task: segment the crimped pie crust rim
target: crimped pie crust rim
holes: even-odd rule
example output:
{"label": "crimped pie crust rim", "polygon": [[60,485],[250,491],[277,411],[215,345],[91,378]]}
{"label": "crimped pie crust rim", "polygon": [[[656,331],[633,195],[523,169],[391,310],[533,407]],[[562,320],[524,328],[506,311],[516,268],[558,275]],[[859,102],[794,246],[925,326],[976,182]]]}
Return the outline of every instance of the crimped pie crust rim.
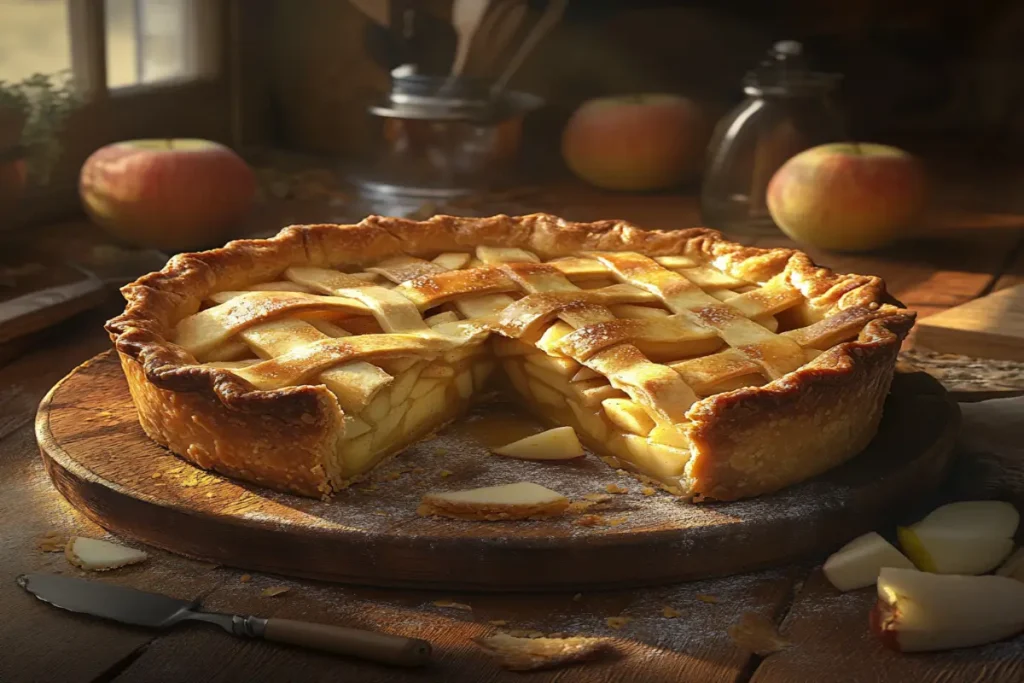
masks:
{"label": "crimped pie crust rim", "polygon": [[[179,392],[200,392],[213,396],[230,409],[310,422],[331,398],[324,387],[305,385],[262,391],[227,370],[196,365],[186,351],[169,341],[176,321],[165,320],[172,310],[196,311],[202,298],[227,288],[220,283],[247,265],[280,260],[280,270],[296,265],[358,265],[357,253],[369,250],[370,256],[362,265],[399,253],[421,254],[468,249],[480,245],[525,248],[547,259],[590,251],[635,251],[649,255],[696,254],[732,276],[758,280],[757,274],[786,271],[789,282],[817,307],[838,310],[861,306],[876,310],[879,316],[867,322],[856,339],[835,345],[809,363],[765,385],[716,394],[697,401],[688,413],[693,419],[749,398],[790,394],[804,382],[851,373],[858,357],[879,347],[898,346],[914,322],[914,313],[885,303],[885,285],[879,277],[837,273],[814,264],[806,254],[795,249],[750,247],[731,242],[714,230],[695,228],[673,231],[645,230],[625,221],[571,222],[544,213],[513,217],[500,215],[484,218],[437,216],[425,221],[373,216],[353,225],[322,224],[289,226],[270,239],[235,240],[218,249],[175,255],[162,270],[147,274],[120,289],[127,302],[125,312],[107,322],[106,328],[119,352],[140,364],[147,380],[159,388]],[[351,261],[323,260],[328,253],[344,252]],[[389,246],[393,248],[377,252],[372,249]]]}

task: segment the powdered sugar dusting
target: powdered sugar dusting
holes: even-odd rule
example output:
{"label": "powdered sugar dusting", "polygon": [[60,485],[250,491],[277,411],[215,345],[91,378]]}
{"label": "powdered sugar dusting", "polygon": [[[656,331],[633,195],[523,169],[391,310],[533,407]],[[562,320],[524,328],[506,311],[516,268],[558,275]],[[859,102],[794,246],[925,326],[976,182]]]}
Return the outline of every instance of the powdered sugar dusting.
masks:
{"label": "powdered sugar dusting", "polygon": [[[722,527],[728,527],[729,545],[737,547],[758,539],[767,529],[789,524],[794,536],[805,535],[807,523],[826,513],[842,514],[858,484],[845,481],[840,470],[769,496],[731,503],[691,504],[659,490],[652,495],[648,486],[624,472],[613,470],[593,455],[569,461],[527,461],[493,455],[485,444],[489,417],[499,413],[503,422],[513,419],[523,422],[522,433],[541,431],[544,427],[513,404],[493,400],[477,405],[468,416],[380,466],[373,479],[340,492],[327,501],[318,501],[257,489],[264,500],[278,504],[244,510],[241,516],[264,523],[290,525],[295,519],[276,517],[275,510],[301,511],[303,524],[347,529],[378,535],[425,536],[474,536],[487,539],[488,543],[515,542],[540,536],[576,538],[598,535],[679,532],[678,548],[685,551],[697,540],[722,535]],[[433,521],[417,517],[416,510],[424,492],[450,491],[531,480],[563,494],[575,502],[569,514],[550,520],[505,522]],[[606,500],[592,500],[619,487],[625,488],[628,493],[608,496]],[[598,515],[596,523],[587,525],[583,515]]]}

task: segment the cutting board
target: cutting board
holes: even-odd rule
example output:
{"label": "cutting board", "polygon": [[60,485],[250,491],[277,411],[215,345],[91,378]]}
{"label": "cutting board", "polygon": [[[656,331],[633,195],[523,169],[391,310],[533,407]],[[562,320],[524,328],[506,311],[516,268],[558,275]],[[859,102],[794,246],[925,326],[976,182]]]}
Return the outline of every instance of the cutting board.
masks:
{"label": "cutting board", "polygon": [[[865,451],[832,472],[775,494],[733,503],[692,505],[643,485],[591,456],[570,462],[527,462],[492,455],[477,441],[516,408],[508,404],[482,404],[469,416],[412,447],[384,467],[378,482],[352,487],[325,501],[279,493],[197,469],[148,439],[142,431],[117,358],[109,351],[80,366],[51,390],[40,406],[35,427],[44,463],[55,486],[76,508],[114,533],[190,557],[250,570],[365,585],[500,591],[562,590],[654,584],[741,573],[831,551],[858,534],[889,524],[910,505],[936,487],[947,470],[960,412],[936,380],[922,373],[896,376],[878,436]],[[463,489],[524,480],[538,481],[581,503],[601,493],[609,500],[559,518],[524,522],[470,522],[419,517],[415,509],[426,491]],[[607,495],[610,484],[628,491]]]}
{"label": "cutting board", "polygon": [[1024,285],[1018,285],[988,295],[919,320],[916,325],[916,341],[918,345],[937,352],[1003,360],[1024,361]]}

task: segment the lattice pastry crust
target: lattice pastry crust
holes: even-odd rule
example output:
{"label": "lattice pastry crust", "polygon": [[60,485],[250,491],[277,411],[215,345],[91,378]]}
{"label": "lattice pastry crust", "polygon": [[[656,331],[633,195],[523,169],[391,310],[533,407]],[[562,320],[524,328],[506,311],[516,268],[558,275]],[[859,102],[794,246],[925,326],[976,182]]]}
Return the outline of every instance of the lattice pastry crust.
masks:
{"label": "lattice pastry crust", "polygon": [[876,277],[840,275],[816,266],[798,250],[744,248],[709,230],[645,231],[624,222],[573,223],[540,214],[471,219],[440,216],[424,222],[373,216],[353,226],[318,225],[289,227],[273,239],[236,241],[218,250],[175,256],[165,268],[122,288],[128,308],[107,326],[121,359],[143,427],[150,437],[201,467],[282,490],[319,497],[365,477],[379,462],[460,415],[492,374],[505,379],[529,407],[551,423],[573,426],[587,445],[603,459],[683,497],[729,500],[770,492],[831,469],[864,448],[876,430],[900,344],[913,322],[913,314],[884,302],[884,284]]}

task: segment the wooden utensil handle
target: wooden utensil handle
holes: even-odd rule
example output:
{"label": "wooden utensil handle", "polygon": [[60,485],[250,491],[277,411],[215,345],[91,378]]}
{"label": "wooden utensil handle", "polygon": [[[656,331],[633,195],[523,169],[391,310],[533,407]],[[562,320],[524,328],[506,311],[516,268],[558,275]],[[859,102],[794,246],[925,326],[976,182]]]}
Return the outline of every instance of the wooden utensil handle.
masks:
{"label": "wooden utensil handle", "polygon": [[427,663],[432,655],[429,641],[377,633],[363,630],[277,618],[269,618],[263,635],[266,640],[366,659],[382,663],[403,666],[420,666]]}

